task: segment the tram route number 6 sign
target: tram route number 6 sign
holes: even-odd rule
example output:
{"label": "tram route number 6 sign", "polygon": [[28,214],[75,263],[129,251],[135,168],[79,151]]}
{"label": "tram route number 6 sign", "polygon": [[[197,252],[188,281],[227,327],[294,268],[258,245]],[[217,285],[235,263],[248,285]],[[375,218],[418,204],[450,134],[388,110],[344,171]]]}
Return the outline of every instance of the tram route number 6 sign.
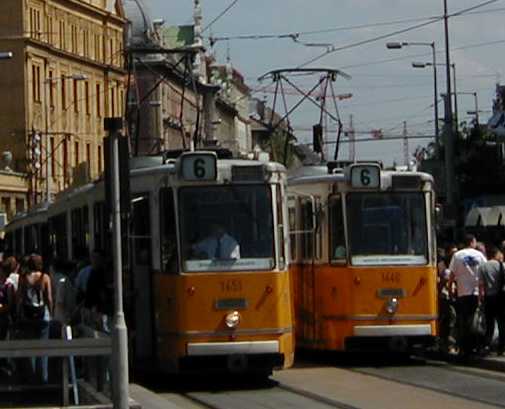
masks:
{"label": "tram route number 6 sign", "polygon": [[216,155],[211,152],[207,153],[194,153],[184,154],[181,159],[181,163],[182,179],[190,181],[207,181],[216,180],[217,174],[217,166]]}
{"label": "tram route number 6 sign", "polygon": [[358,165],[351,167],[351,184],[353,188],[364,189],[380,188],[380,168],[375,165]]}

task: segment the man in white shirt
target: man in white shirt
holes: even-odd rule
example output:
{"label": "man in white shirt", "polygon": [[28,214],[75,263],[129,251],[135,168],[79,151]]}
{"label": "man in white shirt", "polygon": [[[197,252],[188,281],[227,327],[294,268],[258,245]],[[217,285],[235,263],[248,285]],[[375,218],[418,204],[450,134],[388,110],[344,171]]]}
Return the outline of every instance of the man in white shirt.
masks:
{"label": "man in white shirt", "polygon": [[225,229],[220,225],[212,223],[209,236],[193,246],[193,252],[196,257],[206,259],[240,259],[240,247],[237,241],[233,237],[226,233]]}
{"label": "man in white shirt", "polygon": [[451,261],[449,268],[451,272],[449,286],[450,289],[455,281],[457,288],[457,296],[456,305],[458,325],[458,332],[460,352],[463,356],[468,355],[476,346],[476,337],[471,334],[470,330],[473,316],[479,304],[479,277],[478,268],[487,261],[486,258],[480,251],[476,250],[477,241],[474,235],[466,234],[464,240],[465,248],[455,253]]}

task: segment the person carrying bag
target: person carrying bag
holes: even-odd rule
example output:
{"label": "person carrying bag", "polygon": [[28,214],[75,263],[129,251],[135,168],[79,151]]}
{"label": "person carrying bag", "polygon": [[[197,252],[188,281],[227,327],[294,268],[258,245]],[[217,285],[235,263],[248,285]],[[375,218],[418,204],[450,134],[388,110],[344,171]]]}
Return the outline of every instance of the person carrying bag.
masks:
{"label": "person carrying bag", "polygon": [[[41,256],[33,254],[29,258],[27,263],[28,271],[21,278],[19,287],[18,312],[20,319],[20,337],[23,339],[49,339],[49,324],[53,307],[52,296],[52,289],[50,275],[43,273],[43,262]],[[35,378],[44,383],[48,383],[48,357],[31,358],[31,371]]]}

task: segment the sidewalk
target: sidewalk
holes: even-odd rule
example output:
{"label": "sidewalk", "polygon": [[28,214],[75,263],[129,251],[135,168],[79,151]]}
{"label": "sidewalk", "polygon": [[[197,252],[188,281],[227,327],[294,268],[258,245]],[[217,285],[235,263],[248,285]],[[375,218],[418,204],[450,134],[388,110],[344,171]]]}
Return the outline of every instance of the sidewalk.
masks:
{"label": "sidewalk", "polygon": [[472,357],[466,362],[463,364],[469,366],[476,367],[482,369],[492,370],[494,371],[505,372],[505,356],[498,356],[493,353],[489,355],[484,357]]}

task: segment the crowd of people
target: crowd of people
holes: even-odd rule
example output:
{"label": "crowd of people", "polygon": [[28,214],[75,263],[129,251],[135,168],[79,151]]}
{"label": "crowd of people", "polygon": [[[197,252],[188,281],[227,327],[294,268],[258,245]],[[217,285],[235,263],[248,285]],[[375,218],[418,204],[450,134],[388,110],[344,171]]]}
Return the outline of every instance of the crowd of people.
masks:
{"label": "crowd of people", "polygon": [[[443,250],[439,248],[438,273],[439,307],[439,327],[441,346],[444,351],[450,354],[466,358],[473,354],[486,355],[492,353],[503,355],[505,348],[505,295],[504,242],[501,246],[487,245],[478,241],[473,234],[466,234],[460,247],[450,243]],[[495,328],[498,324],[498,338],[495,340]]]}
{"label": "crowd of people", "polygon": [[[1,258],[0,271],[0,340],[13,340],[61,338],[64,326],[76,324],[83,321],[95,329],[108,332],[110,318],[112,314],[112,285],[106,272],[103,254],[99,251],[94,251],[89,259],[83,258],[77,263],[62,262],[56,259],[51,263],[38,254],[31,254],[18,259],[13,256]],[[0,360],[0,378],[5,377],[10,378],[14,373],[26,380],[38,383],[48,383],[49,379],[48,357],[25,360]]]}

